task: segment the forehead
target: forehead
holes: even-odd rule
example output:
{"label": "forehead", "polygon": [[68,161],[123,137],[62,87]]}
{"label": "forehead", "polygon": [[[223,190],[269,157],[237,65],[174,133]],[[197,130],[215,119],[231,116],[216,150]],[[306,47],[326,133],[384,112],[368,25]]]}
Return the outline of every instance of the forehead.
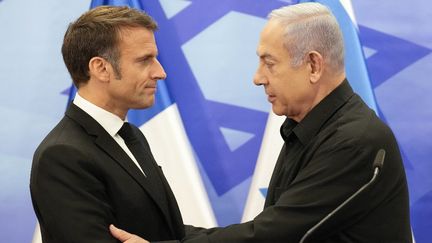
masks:
{"label": "forehead", "polygon": [[274,55],[276,56],[287,53],[284,47],[284,29],[280,23],[271,19],[265,26],[262,31],[260,35],[260,39],[259,44],[257,50],[258,55],[262,56],[263,55]]}
{"label": "forehead", "polygon": [[127,28],[122,28],[119,32],[119,49],[122,54],[130,54],[143,52],[152,53],[157,53],[157,48],[153,31],[147,29],[143,27],[129,27]]}

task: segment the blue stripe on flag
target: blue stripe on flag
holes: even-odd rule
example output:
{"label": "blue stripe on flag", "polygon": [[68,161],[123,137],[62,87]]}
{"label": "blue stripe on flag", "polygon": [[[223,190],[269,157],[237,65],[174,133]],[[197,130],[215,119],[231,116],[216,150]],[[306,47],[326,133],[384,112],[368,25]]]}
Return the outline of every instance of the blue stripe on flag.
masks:
{"label": "blue stripe on flag", "polygon": [[122,6],[127,6],[139,9],[143,9],[141,8],[141,4],[139,0],[92,0],[90,7],[91,8],[92,8],[103,5]]}

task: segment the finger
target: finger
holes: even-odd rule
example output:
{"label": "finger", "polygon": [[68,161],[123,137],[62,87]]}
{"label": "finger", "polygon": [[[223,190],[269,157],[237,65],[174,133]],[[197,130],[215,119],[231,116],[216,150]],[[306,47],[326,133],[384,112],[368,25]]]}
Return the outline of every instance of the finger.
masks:
{"label": "finger", "polygon": [[109,227],[111,234],[116,238],[122,242],[126,241],[127,240],[131,239],[132,236],[133,238],[133,234],[131,234],[114,226],[112,223]]}

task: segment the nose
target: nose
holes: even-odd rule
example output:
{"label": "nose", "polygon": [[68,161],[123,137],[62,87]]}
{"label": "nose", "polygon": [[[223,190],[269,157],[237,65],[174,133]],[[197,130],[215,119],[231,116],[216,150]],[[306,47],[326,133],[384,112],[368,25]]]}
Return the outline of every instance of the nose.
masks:
{"label": "nose", "polygon": [[255,73],[253,79],[253,83],[258,86],[263,85],[265,85],[267,82],[265,77],[261,72],[260,68],[259,66]]}
{"label": "nose", "polygon": [[164,69],[163,67],[157,59],[155,59],[155,69],[153,73],[152,78],[156,80],[163,80],[167,78],[167,74],[166,74]]}

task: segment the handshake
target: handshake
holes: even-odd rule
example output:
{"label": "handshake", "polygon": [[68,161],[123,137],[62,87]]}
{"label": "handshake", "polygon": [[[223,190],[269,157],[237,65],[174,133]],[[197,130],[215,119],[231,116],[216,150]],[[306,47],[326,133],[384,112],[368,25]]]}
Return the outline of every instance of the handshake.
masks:
{"label": "handshake", "polygon": [[141,238],[140,237],[133,234],[131,234],[125,231],[114,226],[115,225],[110,225],[109,228],[110,231],[113,236],[121,242],[126,243],[148,243],[150,242],[146,240]]}

